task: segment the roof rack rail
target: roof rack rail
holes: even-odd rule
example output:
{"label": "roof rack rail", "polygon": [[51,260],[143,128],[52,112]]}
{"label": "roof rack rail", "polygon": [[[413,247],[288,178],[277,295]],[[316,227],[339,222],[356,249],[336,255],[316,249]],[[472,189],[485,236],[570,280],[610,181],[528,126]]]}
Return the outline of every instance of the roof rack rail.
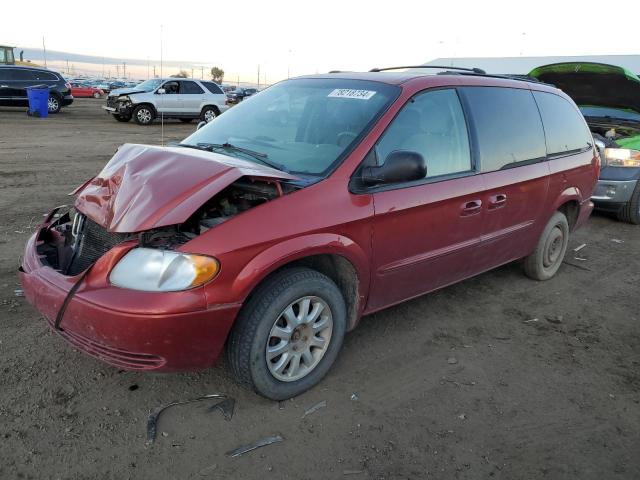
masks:
{"label": "roof rack rail", "polygon": [[529,76],[520,74],[488,74],[486,73],[480,74],[470,71],[464,71],[460,72],[441,72],[437,75],[446,74],[452,74],[470,76],[482,76],[486,77],[503,79],[519,81],[554,86],[553,84],[550,84]]}
{"label": "roof rack rail", "polygon": [[428,68],[450,70],[455,70],[471,72],[477,74],[483,75],[487,73],[483,69],[477,68],[470,68],[447,66],[423,65],[419,65],[417,66],[404,66],[381,68],[374,68],[369,71],[372,72],[379,72],[393,70],[415,68],[413,69],[424,68]]}

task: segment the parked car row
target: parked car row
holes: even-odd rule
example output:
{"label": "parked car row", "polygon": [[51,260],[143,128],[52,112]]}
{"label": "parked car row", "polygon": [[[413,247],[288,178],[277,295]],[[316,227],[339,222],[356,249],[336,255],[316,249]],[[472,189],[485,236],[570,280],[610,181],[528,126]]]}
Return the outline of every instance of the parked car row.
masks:
{"label": "parked car row", "polygon": [[43,85],[49,88],[48,109],[49,113],[58,113],[62,107],[69,105],[73,102],[73,97],[70,84],[64,78],[61,74],[47,69],[12,65],[0,65],[0,106],[28,106],[27,88],[40,85]]}

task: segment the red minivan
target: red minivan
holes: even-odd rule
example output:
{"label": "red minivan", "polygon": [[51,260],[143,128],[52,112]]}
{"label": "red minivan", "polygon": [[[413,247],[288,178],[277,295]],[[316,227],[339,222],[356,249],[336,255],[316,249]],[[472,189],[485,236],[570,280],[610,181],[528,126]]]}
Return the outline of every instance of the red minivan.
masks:
{"label": "red minivan", "polygon": [[591,197],[601,164],[590,131],[573,101],[552,86],[458,69],[433,74],[415,69],[317,75],[284,81],[254,95],[172,147],[124,144],[99,174],[75,190],[75,203],[53,210],[29,240],[19,273],[26,295],[57,332],[76,347],[119,368],[135,370],[180,371],[212,366],[224,347],[234,376],[268,399],[285,399],[301,393],[320,381],[336,359],[344,338],[362,316],[523,258],[525,274],[536,280],[547,280],[556,274],[564,257],[570,233],[586,221],[592,209]]}

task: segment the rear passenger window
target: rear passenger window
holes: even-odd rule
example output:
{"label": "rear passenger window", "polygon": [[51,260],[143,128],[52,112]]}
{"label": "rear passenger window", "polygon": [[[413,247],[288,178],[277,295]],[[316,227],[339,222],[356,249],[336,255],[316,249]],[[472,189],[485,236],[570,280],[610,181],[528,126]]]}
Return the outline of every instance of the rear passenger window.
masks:
{"label": "rear passenger window", "polygon": [[37,71],[32,71],[34,79],[37,80],[57,81],[58,77],[54,74],[50,72],[35,70]]}
{"label": "rear passenger window", "polygon": [[547,145],[547,151],[549,155],[556,155],[579,151],[589,146],[593,140],[582,115],[572,104],[565,99],[557,95],[543,92],[533,92],[540,111],[544,125]]}
{"label": "rear passenger window", "polygon": [[210,93],[215,94],[221,94],[225,93],[220,89],[220,87],[213,82],[201,82],[209,91]]}
{"label": "rear passenger window", "polygon": [[427,177],[433,177],[472,170],[468,134],[465,119],[457,93],[452,89],[444,89],[430,91],[416,96],[406,104],[387,129],[376,147],[377,164],[382,164],[390,153],[397,150],[407,150],[420,153],[425,159],[427,167]]}
{"label": "rear passenger window", "polygon": [[181,84],[180,94],[200,94],[204,93],[203,89],[197,84],[195,82],[187,81],[182,81]]}
{"label": "rear passenger window", "polygon": [[476,132],[482,172],[488,172],[516,166],[521,162],[532,162],[544,159],[546,155],[544,132],[536,104],[530,90],[496,87],[466,87],[461,89],[469,104]]}
{"label": "rear passenger window", "polygon": [[13,69],[13,75],[10,77],[14,80],[23,81],[29,81],[34,79],[34,75],[33,75],[32,71],[28,70],[15,69],[14,71]]}

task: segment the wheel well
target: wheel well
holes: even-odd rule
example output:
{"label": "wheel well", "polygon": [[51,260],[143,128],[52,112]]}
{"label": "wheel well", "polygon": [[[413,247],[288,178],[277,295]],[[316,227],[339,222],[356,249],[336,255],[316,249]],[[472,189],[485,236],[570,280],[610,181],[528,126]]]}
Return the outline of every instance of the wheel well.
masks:
{"label": "wheel well", "polygon": [[295,260],[280,267],[262,280],[260,284],[267,280],[270,276],[282,270],[296,266],[301,266],[313,269],[329,277],[338,287],[343,295],[345,301],[347,312],[347,330],[353,329],[357,324],[359,309],[359,287],[357,271],[350,261],[341,255],[327,254],[319,254]]}
{"label": "wheel well", "polygon": [[565,203],[558,208],[558,211],[562,212],[566,216],[569,226],[570,230],[573,230],[578,218],[579,212],[579,204],[577,200],[572,200]]}
{"label": "wheel well", "polygon": [[131,111],[135,110],[137,107],[144,106],[149,107],[153,112],[154,116],[158,116],[158,113],[154,105],[150,103],[146,102],[142,102],[134,105]]}

